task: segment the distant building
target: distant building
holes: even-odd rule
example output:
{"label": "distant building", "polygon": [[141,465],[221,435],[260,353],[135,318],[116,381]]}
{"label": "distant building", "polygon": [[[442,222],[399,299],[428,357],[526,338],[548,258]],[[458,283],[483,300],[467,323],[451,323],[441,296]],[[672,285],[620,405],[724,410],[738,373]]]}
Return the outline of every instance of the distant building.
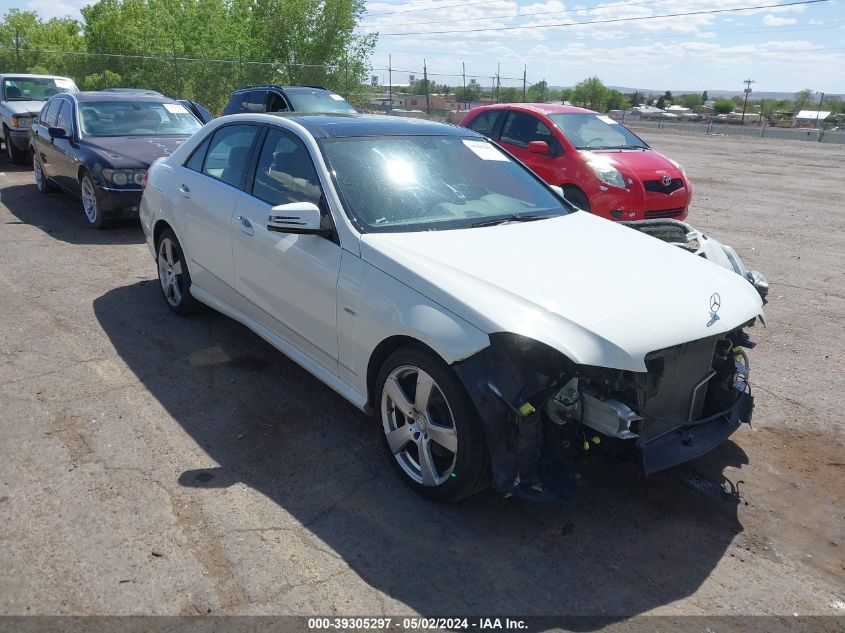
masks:
{"label": "distant building", "polygon": [[371,86],[374,87],[378,87],[379,83],[379,79],[377,75],[372,75],[371,78]]}
{"label": "distant building", "polygon": [[831,115],[831,111],[801,110],[792,119],[793,126],[798,127],[816,127],[826,120]]}

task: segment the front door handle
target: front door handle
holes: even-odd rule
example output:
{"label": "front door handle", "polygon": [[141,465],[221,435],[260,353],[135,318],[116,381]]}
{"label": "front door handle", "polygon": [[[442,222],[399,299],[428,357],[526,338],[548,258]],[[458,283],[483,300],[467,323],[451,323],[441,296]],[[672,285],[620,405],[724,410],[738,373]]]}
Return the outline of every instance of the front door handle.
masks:
{"label": "front door handle", "polygon": [[190,190],[186,185],[182,184],[179,188],[179,191],[183,197],[188,198],[190,198],[191,194]]}
{"label": "front door handle", "polygon": [[242,216],[238,216],[237,220],[240,228],[244,233],[250,236],[254,236],[254,228],[251,223],[246,217]]}

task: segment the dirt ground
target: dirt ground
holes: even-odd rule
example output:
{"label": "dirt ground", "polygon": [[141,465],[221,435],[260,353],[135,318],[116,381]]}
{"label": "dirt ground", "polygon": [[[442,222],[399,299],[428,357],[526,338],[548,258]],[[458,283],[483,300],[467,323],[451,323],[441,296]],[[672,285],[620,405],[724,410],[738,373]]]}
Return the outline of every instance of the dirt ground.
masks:
{"label": "dirt ground", "polygon": [[[39,195],[30,170],[0,166],[0,379],[0,614],[509,614],[584,614],[623,617],[639,614],[845,614],[845,254],[845,147],[678,136],[653,131],[645,136],[657,148],[685,164],[696,191],[690,222],[735,247],[748,265],[763,271],[772,283],[767,327],[751,331],[759,346],[751,352],[755,420],[708,457],[649,478],[612,473],[583,487],[563,506],[538,505],[487,493],[453,506],[436,506],[415,496],[400,482],[381,449],[378,426],[246,329],[213,312],[182,320],[168,313],[159,295],[154,266],[137,222],[129,222],[103,232],[87,228],[79,203],[61,194]],[[631,262],[649,276],[649,263]]]}

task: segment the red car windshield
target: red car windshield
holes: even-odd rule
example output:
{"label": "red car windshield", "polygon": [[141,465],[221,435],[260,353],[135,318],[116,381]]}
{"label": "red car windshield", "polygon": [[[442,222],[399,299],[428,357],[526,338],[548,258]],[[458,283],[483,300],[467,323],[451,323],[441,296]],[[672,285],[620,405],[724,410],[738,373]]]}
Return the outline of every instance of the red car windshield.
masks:
{"label": "red car windshield", "polygon": [[575,148],[581,150],[618,149],[646,149],[650,147],[632,132],[608,116],[591,113],[571,113],[569,114],[552,114],[548,115]]}

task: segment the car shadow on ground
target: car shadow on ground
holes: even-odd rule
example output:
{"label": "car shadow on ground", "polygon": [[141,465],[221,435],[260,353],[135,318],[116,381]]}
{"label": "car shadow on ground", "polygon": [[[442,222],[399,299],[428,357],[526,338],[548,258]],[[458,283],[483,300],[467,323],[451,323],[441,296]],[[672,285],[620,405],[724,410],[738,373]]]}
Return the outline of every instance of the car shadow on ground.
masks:
{"label": "car shadow on ground", "polygon": [[624,619],[689,596],[703,583],[739,531],[737,482],[723,478],[724,466],[748,463],[744,452],[731,442],[690,466],[646,478],[623,469],[589,481],[562,505],[540,505],[488,492],[454,505],[437,505],[421,499],[402,484],[383,451],[378,425],[241,325],[210,310],[184,319],[167,311],[155,281],[146,281],[109,291],[94,301],[96,317],[120,356],[174,419],[219,466],[182,472],[179,483],[208,493],[238,483],[254,488],[282,507],[342,558],[369,585],[425,615],[480,614],[590,615]]}
{"label": "car shadow on ground", "polygon": [[34,184],[8,186],[0,189],[0,200],[17,219],[17,222],[34,226],[55,238],[73,244],[106,244],[110,245],[139,244],[144,242],[144,236],[138,218],[116,219],[106,229],[98,230],[91,227],[84,215],[81,201],[77,198],[62,192],[55,192],[48,194],[40,194]]}

